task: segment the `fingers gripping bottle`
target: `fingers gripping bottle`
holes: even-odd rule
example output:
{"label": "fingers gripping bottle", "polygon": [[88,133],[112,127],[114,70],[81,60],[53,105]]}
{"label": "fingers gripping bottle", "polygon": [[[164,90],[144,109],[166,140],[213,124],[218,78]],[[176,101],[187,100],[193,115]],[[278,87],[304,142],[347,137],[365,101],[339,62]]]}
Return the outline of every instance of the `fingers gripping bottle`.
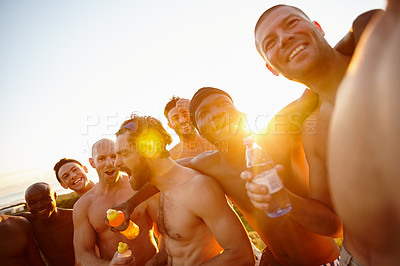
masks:
{"label": "fingers gripping bottle", "polygon": [[132,251],[131,251],[126,243],[120,242],[119,243],[118,248],[118,252],[117,257],[130,257],[132,255]]}
{"label": "fingers gripping bottle", "polygon": [[[111,226],[116,227],[120,226],[123,223],[124,219],[124,214],[122,211],[118,211],[113,209],[109,209],[108,211],[107,209],[107,218]],[[124,230],[119,232],[122,234],[128,239],[132,240],[133,239],[137,237],[139,233],[139,227],[134,223],[130,220],[129,223],[128,227]]]}
{"label": "fingers gripping bottle", "polygon": [[254,183],[261,184],[267,186],[269,194],[271,194],[271,199],[269,203],[270,206],[266,212],[269,217],[278,217],[283,215],[287,213],[292,209],[291,204],[289,198],[276,169],[271,157],[255,142],[251,135],[243,140],[246,147],[246,162],[248,170],[252,172],[254,178],[253,181]]}

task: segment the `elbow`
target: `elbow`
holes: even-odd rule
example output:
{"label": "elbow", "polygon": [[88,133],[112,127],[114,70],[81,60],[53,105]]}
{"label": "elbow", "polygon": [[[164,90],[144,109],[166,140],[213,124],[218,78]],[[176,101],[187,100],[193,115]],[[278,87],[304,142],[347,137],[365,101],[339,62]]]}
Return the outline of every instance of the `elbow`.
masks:
{"label": "elbow", "polygon": [[326,235],[331,237],[333,238],[337,238],[342,236],[343,234],[343,224],[341,220],[337,216],[331,221],[334,221],[331,225],[327,231],[328,231]]}

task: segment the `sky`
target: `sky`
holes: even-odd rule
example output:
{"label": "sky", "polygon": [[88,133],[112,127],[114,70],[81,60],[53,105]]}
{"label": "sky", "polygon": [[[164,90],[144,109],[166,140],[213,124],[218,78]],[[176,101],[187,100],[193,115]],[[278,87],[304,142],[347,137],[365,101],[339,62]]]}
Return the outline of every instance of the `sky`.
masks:
{"label": "sky", "polygon": [[[350,30],[352,21],[362,12],[372,9],[385,7],[384,0],[326,1],[206,0],[177,1],[146,0],[116,1],[104,0],[88,1],[76,0],[62,1],[0,0],[0,119],[1,123],[0,154],[0,187],[16,182],[11,173],[44,169],[50,173],[56,161],[64,157],[77,159],[88,165],[92,143],[104,137],[113,138],[121,123],[133,113],[157,117],[167,129],[167,121],[163,114],[164,106],[173,95],[190,99],[200,87],[213,86],[229,92],[239,110],[248,114],[248,123],[254,132],[264,125],[278,111],[301,94],[305,86],[273,75],[266,69],[265,64],[255,49],[253,31],[258,18],[267,8],[280,3],[295,5],[303,10],[313,20],[317,20],[324,30],[329,43],[333,45]],[[168,129],[173,136],[175,145],[178,141],[178,136]]]}

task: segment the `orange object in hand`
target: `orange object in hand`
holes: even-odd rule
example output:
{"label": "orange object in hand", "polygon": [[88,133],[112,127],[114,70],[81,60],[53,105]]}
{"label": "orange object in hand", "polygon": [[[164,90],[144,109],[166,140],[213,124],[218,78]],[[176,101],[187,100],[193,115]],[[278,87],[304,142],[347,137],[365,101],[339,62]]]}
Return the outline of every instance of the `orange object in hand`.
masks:
{"label": "orange object in hand", "polygon": [[[107,209],[107,218],[109,222],[109,224],[113,227],[117,227],[119,226],[123,223],[124,219],[124,213],[121,211],[117,211],[113,209],[109,209],[108,211]],[[134,223],[130,220],[129,219],[129,224],[127,228],[119,233],[123,234],[126,238],[131,240],[137,237],[139,233],[139,227]]]}

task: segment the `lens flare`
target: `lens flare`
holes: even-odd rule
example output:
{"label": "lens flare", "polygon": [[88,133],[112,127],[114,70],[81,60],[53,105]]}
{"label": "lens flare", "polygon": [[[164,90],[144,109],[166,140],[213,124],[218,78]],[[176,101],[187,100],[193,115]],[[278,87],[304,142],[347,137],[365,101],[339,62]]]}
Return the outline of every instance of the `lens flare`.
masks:
{"label": "lens flare", "polygon": [[161,155],[164,146],[161,134],[155,130],[149,129],[148,131],[144,131],[138,136],[136,141],[137,149],[140,155],[144,156],[146,158],[155,159],[153,158],[157,158]]}

